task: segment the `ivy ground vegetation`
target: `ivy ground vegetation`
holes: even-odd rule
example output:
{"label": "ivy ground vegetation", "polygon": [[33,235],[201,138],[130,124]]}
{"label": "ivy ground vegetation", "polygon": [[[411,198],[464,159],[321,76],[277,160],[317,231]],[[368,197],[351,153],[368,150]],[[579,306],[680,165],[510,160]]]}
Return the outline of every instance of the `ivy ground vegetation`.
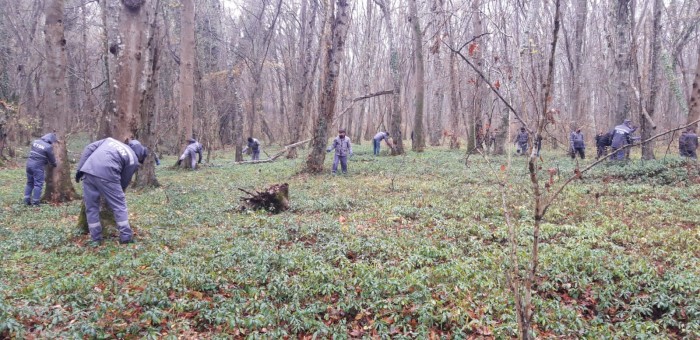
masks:
{"label": "ivy ground vegetation", "polygon": [[[36,208],[23,206],[24,167],[0,170],[0,338],[429,338],[512,337],[518,334],[513,301],[505,277],[508,263],[508,233],[501,202],[501,185],[494,171],[507,171],[507,205],[517,225],[518,252],[525,257],[532,243],[532,203],[526,159],[514,157],[509,167],[505,157],[486,160],[473,154],[465,165],[463,152],[437,148],[403,157],[373,156],[370,146],[357,146],[346,176],[300,174],[304,158],[254,165],[233,165],[230,152],[214,152],[211,162],[194,172],[161,166],[156,170],[162,187],[141,191],[126,190],[136,244],[118,245],[115,228],[106,228],[106,244],[91,248],[88,237],[75,229],[81,202]],[[534,300],[536,336],[544,338],[700,338],[700,188],[697,168],[673,156],[662,160],[600,165],[567,188],[548,212],[541,236],[540,263]],[[281,214],[239,210],[240,188],[251,190],[289,182],[291,209]],[[563,154],[543,153],[542,182],[562,180],[575,172],[575,163]],[[166,156],[162,164],[174,164],[175,158]]]}

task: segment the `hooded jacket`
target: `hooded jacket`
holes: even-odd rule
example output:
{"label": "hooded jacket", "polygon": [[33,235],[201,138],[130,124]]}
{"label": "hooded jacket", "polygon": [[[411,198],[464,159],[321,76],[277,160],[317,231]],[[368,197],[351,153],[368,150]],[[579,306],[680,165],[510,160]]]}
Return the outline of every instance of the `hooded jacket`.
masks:
{"label": "hooded jacket", "polygon": [[136,140],[129,141],[129,146],[112,138],[107,138],[89,144],[84,150],[77,168],[77,170],[112,182],[120,182],[123,190],[127,187],[130,182],[140,163],[147,157],[148,150]]}
{"label": "hooded jacket", "polygon": [[46,166],[46,164],[50,164],[55,167],[57,166],[55,158],[52,147],[52,144],[57,141],[56,135],[53,133],[49,133],[34,141],[33,141],[27,163],[27,167],[40,167],[42,168]]}

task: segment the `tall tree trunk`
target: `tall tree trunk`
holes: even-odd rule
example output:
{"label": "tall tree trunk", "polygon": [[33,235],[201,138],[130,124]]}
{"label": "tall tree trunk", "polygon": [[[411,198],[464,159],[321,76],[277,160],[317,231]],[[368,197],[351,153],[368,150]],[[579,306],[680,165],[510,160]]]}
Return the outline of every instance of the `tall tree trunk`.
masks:
{"label": "tall tree trunk", "polygon": [[614,4],[615,8],[615,62],[617,74],[615,88],[615,104],[613,120],[613,124],[620,124],[624,119],[629,118],[631,105],[630,104],[630,88],[632,76],[632,55],[630,45],[632,37],[630,36],[631,30],[631,22],[630,13],[631,0],[616,0]]}
{"label": "tall tree trunk", "polygon": [[[654,3],[650,57],[649,92],[646,108],[647,112],[650,117],[654,116],[658,86],[658,72],[659,56],[661,52],[661,44],[659,35],[661,34],[661,11],[663,7],[662,0],[655,0]],[[642,140],[649,139],[652,134],[650,123],[646,118],[643,112],[640,112],[640,119],[641,136]],[[642,145],[642,159],[650,160],[655,158],[654,151],[654,143],[651,141]]]}
{"label": "tall tree trunk", "polygon": [[571,131],[581,127],[586,120],[581,107],[581,92],[583,85],[582,65],[583,63],[583,40],[585,33],[585,27],[587,16],[587,4],[588,0],[576,0],[574,12],[575,20],[573,43],[573,63],[571,69],[570,95],[571,111]]}
{"label": "tall tree trunk", "polygon": [[432,100],[432,110],[430,110],[430,146],[440,146],[443,127],[442,123],[444,94],[445,88],[443,78],[443,60],[441,56],[442,39],[445,35],[444,28],[445,23],[444,6],[443,0],[434,0],[431,7],[432,17],[432,25],[435,29],[433,37],[434,41],[430,51],[433,57],[432,62],[433,69],[432,80],[433,99]]}
{"label": "tall tree trunk", "polygon": [[[375,0],[375,2],[380,8],[383,14],[389,42],[389,55],[390,53],[389,65],[393,89],[391,101],[390,135],[395,143],[391,152],[392,155],[400,155],[405,153],[403,144],[402,125],[402,119],[400,103],[401,93],[401,75],[399,63],[399,54],[396,45],[393,22],[388,6],[384,0]],[[370,131],[371,119],[368,119],[368,125],[367,129]],[[375,133],[376,131],[371,131]]]}
{"label": "tall tree trunk", "polygon": [[195,87],[194,81],[195,63],[195,0],[182,0],[181,23],[180,60],[180,100],[178,122],[179,136],[178,145],[185,145],[187,139],[193,138],[194,97]]}
{"label": "tall tree trunk", "polygon": [[243,161],[243,155],[242,151],[244,142],[243,132],[244,116],[242,105],[242,99],[238,91],[239,88],[238,83],[238,77],[240,77],[241,71],[241,64],[234,64],[234,65],[228,79],[228,84],[231,90],[233,102],[234,117],[233,128],[233,133],[235,141],[235,160],[238,162]]}
{"label": "tall tree trunk", "polygon": [[157,24],[157,20],[160,0],[156,0],[156,5],[151,9],[155,12],[146,18],[150,23],[150,28],[146,43],[142,57],[144,59],[145,71],[142,77],[142,83],[146,86],[142,90],[142,96],[139,110],[140,124],[135,136],[144,145],[149,148],[150,152],[144,163],[140,167],[136,179],[136,187],[142,188],[147,187],[156,187],[160,185],[155,174],[155,147],[157,143],[156,131],[157,127],[155,118],[156,108],[156,103],[155,96],[158,85],[156,79],[158,67],[159,51],[159,32]]}
{"label": "tall tree trunk", "polygon": [[[486,135],[486,130],[483,123],[484,101],[487,96],[487,88],[482,79],[477,76],[474,83],[472,118],[471,138],[468,144],[468,150],[481,150],[484,144]],[[474,20],[473,23],[473,36],[481,36],[484,32],[481,6],[480,0],[474,0],[471,4],[471,8]],[[477,47],[473,49],[473,56],[476,66],[481,72],[485,72],[484,67],[484,59],[483,52],[485,49],[484,39],[475,45]]]}
{"label": "tall tree trunk", "polygon": [[[689,124],[699,119],[700,119],[700,46],[697,53],[698,57],[695,74],[694,80],[692,85],[692,89],[691,96],[689,102],[689,110],[686,124]],[[696,122],[692,127],[697,129],[698,124]]]}
{"label": "tall tree trunk", "polygon": [[[124,141],[129,138],[139,137],[143,139],[143,144],[151,150],[155,148],[154,123],[154,96],[152,92],[155,85],[153,77],[156,69],[157,55],[155,32],[156,28],[157,12],[160,5],[159,0],[142,3],[135,3],[131,1],[122,0],[122,5],[119,12],[118,23],[119,46],[117,47],[116,86],[114,107],[116,108],[115,116],[111,121],[111,136],[117,140]],[[154,166],[149,156],[149,162],[141,166],[141,185],[158,185],[155,177]]]}
{"label": "tall tree trunk", "polygon": [[319,114],[314,125],[312,144],[312,149],[306,160],[306,171],[313,173],[322,173],[328,134],[329,124],[333,119],[338,87],[338,78],[340,74],[340,67],[344,52],[346,37],[350,22],[350,8],[347,0],[329,1],[326,16],[326,20],[321,41],[324,53],[323,60],[323,71],[321,79],[321,90],[319,101]]}
{"label": "tall tree trunk", "polygon": [[48,166],[46,190],[42,199],[53,202],[64,202],[76,199],[77,195],[71,181],[70,164],[68,160],[65,136],[70,111],[67,106],[66,69],[67,60],[65,47],[66,43],[63,24],[64,16],[64,0],[51,0],[46,5],[45,31],[46,57],[46,79],[45,96],[41,103],[42,108],[43,126],[45,131],[55,130],[59,140],[53,146],[57,167]]}
{"label": "tall tree trunk", "polygon": [[415,152],[423,152],[425,148],[425,140],[423,124],[425,91],[425,79],[424,60],[422,42],[422,32],[417,12],[417,7],[416,0],[409,0],[409,21],[411,25],[414,49],[414,55],[416,67],[416,77],[415,84],[416,88],[415,103],[414,129],[413,132],[414,136],[413,140],[412,149]]}
{"label": "tall tree trunk", "polygon": [[450,89],[450,123],[451,128],[450,149],[459,149],[460,145],[459,138],[460,134],[459,123],[460,123],[459,116],[459,106],[458,87],[456,63],[456,53],[450,53],[449,60]]}

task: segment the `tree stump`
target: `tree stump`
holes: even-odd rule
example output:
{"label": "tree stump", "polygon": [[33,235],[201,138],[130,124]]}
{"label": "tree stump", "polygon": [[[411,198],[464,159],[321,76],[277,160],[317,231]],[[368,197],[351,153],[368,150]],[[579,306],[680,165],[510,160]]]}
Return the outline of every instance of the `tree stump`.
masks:
{"label": "tree stump", "polygon": [[[106,228],[108,227],[116,229],[116,222],[112,211],[107,207],[105,202],[101,200],[100,215],[100,221],[103,228],[103,234],[106,234]],[[86,209],[85,204],[86,203],[82,202],[77,227],[80,232],[85,235],[89,234],[89,229],[86,214]]]}
{"label": "tree stump", "polygon": [[282,184],[274,184],[263,191],[258,191],[252,193],[240,188],[238,189],[249,195],[248,197],[242,197],[240,198],[243,203],[241,209],[266,210],[273,213],[279,213],[289,209],[288,186],[287,182]]}

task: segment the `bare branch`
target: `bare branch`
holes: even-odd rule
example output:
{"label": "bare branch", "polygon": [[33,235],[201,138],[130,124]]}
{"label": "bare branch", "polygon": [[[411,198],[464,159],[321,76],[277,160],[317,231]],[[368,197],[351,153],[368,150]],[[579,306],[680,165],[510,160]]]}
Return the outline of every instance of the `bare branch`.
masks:
{"label": "bare branch", "polygon": [[[584,173],[606,160],[609,156],[617,152],[637,145],[638,144],[629,144],[610,152],[595,162],[589,165],[585,168],[567,179],[554,193],[550,198],[546,204],[543,209],[543,215],[548,208],[552,205],[554,201],[563,190],[567,186],[575,179],[580,177]],[[660,133],[649,138],[639,143],[640,145],[651,141],[670,133],[674,133],[679,130],[689,127],[700,122],[700,118],[688,124],[683,125],[673,129]]]}

